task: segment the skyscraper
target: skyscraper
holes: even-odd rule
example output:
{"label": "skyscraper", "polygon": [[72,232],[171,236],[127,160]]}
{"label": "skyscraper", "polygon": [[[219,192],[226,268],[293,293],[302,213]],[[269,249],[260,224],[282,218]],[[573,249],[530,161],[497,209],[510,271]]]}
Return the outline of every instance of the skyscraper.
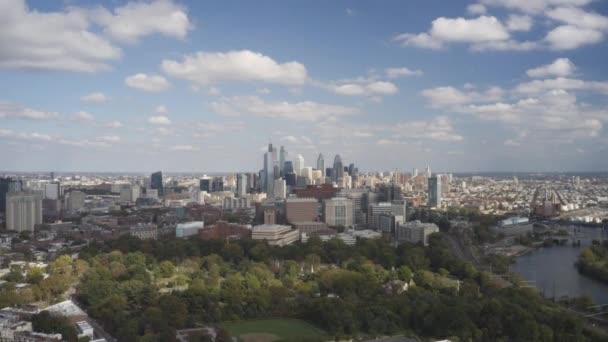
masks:
{"label": "skyscraper", "polygon": [[248,178],[246,174],[242,173],[241,174],[237,174],[237,181],[236,192],[237,196],[242,197],[246,195],[247,193],[248,185],[247,178]]}
{"label": "skyscraper", "polygon": [[300,154],[298,154],[294,162],[294,171],[297,176],[301,175],[301,172],[304,166],[304,157]]}
{"label": "skyscraper", "polygon": [[417,177],[418,175],[418,170],[417,168],[413,168],[412,175],[412,177]]}
{"label": "skyscraper", "polygon": [[32,193],[18,192],[18,193],[9,193],[6,198],[6,229],[20,232],[23,231],[29,231],[33,232],[36,224],[42,224],[42,195],[38,193]]}
{"label": "skyscraper", "polygon": [[265,192],[268,194],[273,194],[274,180],[278,175],[275,175],[275,165],[278,169],[278,165],[276,149],[271,145],[273,144],[269,144],[268,150],[264,155],[264,171],[263,169],[264,176],[264,180],[263,184]]}
{"label": "skyscraper", "polygon": [[151,174],[150,181],[150,187],[158,191],[158,195],[162,197],[163,195],[164,197],[164,189],[162,171],[158,171],[156,172]]}
{"label": "skyscraper", "polygon": [[348,167],[348,172],[350,176],[355,176],[357,172],[355,167],[354,163],[350,163]]}
{"label": "skyscraper", "polygon": [[343,177],[344,173],[344,168],[341,157],[338,153],[334,158],[333,171],[333,178],[336,182],[341,178]]}
{"label": "skyscraper", "polygon": [[287,150],[283,147],[285,146],[281,146],[279,156],[279,163],[280,175],[283,176],[285,175],[285,169],[284,171],[285,165],[285,161],[287,160],[288,154]]}
{"label": "skyscraper", "polygon": [[0,178],[0,212],[5,212],[6,208],[6,197],[9,193],[22,192],[22,180],[14,180],[10,178]]}
{"label": "skyscraper", "polygon": [[431,175],[431,170],[429,165],[427,165],[425,169],[425,174],[426,178],[430,178],[432,174]]}
{"label": "skyscraper", "polygon": [[441,177],[437,176],[428,178],[428,207],[441,207]]}
{"label": "skyscraper", "polygon": [[44,193],[44,198],[47,199],[57,200],[60,198],[61,194],[61,186],[59,182],[58,182],[52,181],[54,182],[47,183],[45,184]]}
{"label": "skyscraper", "polygon": [[322,173],[322,177],[325,177],[325,165],[324,158],[322,153],[319,153],[319,155],[317,159],[317,170],[320,170]]}
{"label": "skyscraper", "polygon": [[200,179],[199,188],[201,191],[205,191],[208,193],[212,192],[211,191],[211,179],[207,178],[202,178],[204,179]]}

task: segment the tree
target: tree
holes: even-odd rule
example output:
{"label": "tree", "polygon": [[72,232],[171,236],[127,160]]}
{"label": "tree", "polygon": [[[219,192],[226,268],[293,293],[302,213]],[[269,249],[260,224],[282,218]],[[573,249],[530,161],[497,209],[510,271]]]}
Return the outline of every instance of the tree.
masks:
{"label": "tree", "polygon": [[169,278],[172,277],[175,271],[175,267],[171,261],[165,260],[159,264],[159,268],[161,276],[165,278]]}
{"label": "tree", "polygon": [[403,265],[397,269],[397,275],[398,279],[406,282],[409,283],[412,278],[412,273],[411,269],[407,266]]}
{"label": "tree", "polygon": [[26,281],[31,284],[37,284],[41,282],[44,278],[43,271],[41,268],[37,267],[32,267],[28,270],[27,274]]}

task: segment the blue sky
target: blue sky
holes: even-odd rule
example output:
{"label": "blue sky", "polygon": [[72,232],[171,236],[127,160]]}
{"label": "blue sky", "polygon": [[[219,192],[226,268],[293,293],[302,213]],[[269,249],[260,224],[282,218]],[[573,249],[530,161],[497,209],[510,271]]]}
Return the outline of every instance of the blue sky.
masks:
{"label": "blue sky", "polygon": [[301,153],[310,166],[320,151],[330,160],[336,152],[365,170],[408,170],[430,164],[435,171],[605,171],[608,167],[608,106],[608,2],[595,0],[357,1],[116,1],[112,2],[0,0],[0,153],[2,170],[111,171],[255,171],[262,167],[262,150],[270,139],[275,145],[285,145],[291,156]]}

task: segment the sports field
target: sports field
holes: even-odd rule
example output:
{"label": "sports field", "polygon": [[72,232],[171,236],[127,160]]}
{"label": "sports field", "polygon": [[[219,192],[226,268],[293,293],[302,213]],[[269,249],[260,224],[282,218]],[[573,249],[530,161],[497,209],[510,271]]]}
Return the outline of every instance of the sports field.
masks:
{"label": "sports field", "polygon": [[221,325],[234,337],[236,337],[243,342],[258,342],[287,341],[299,341],[304,340],[308,341],[321,340],[324,335],[323,331],[304,321],[295,319],[268,319],[264,320],[253,320],[230,322],[226,322]]}

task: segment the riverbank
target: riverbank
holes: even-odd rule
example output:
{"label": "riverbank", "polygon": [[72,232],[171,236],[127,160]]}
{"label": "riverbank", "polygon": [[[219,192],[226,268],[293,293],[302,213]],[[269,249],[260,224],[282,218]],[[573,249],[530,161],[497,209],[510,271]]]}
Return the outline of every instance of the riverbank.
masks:
{"label": "riverbank", "polygon": [[566,296],[572,298],[584,295],[589,295],[595,303],[603,304],[608,302],[608,285],[579,273],[575,265],[582,248],[569,246],[538,247],[531,247],[525,250],[525,253],[515,258],[515,263],[511,266],[511,270],[525,279],[530,285],[535,287],[547,297],[558,298]]}

